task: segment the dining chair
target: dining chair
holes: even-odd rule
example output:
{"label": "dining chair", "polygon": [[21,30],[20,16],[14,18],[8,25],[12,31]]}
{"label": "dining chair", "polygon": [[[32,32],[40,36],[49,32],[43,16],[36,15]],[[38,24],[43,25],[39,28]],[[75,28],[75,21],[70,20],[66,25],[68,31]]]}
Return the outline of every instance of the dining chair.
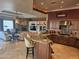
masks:
{"label": "dining chair", "polygon": [[28,54],[32,54],[33,58],[34,59],[34,47],[32,43],[28,38],[24,37],[25,44],[27,52],[26,53],[26,59],[27,59],[28,55]]}
{"label": "dining chair", "polygon": [[7,28],[6,35],[9,41],[12,41],[13,39],[12,34],[10,29],[8,29]]}

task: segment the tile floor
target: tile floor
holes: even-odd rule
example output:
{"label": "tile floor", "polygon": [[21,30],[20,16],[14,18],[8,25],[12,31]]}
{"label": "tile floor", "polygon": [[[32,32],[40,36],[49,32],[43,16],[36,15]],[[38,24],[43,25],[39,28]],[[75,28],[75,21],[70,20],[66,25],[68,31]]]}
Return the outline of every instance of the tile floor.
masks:
{"label": "tile floor", "polygon": [[13,42],[15,43],[11,42],[5,42],[2,48],[1,50],[0,48],[0,59],[27,59],[25,57],[26,53],[24,52],[26,52],[24,42]]}
{"label": "tile floor", "polygon": [[79,59],[79,49],[68,46],[63,45],[59,44],[54,44],[53,46],[52,44],[53,51],[54,49],[53,59]]}
{"label": "tile floor", "polygon": [[[14,43],[12,42],[3,42],[3,45],[0,50],[0,59],[27,59],[25,58],[26,54],[26,50],[25,45],[23,41],[19,41],[15,42]],[[54,51],[54,54],[52,54],[53,58],[51,59],[79,59],[79,49],[78,49],[71,47],[58,44],[53,44],[52,47]],[[28,59],[32,59],[32,57],[33,56],[29,55]]]}

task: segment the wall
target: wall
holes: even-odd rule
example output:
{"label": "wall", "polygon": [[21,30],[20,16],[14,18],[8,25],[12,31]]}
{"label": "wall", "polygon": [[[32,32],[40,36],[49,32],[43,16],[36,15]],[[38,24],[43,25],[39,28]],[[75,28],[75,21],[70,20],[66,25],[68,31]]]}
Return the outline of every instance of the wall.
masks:
{"label": "wall", "polygon": [[29,27],[29,22],[32,21],[34,21],[38,23],[39,22],[40,23],[44,23],[45,22],[46,23],[46,27],[47,27],[47,23],[46,18],[29,18],[31,19],[25,18],[18,18],[15,20],[16,26],[14,27],[19,29],[22,30],[22,28],[26,28],[27,31]]}
{"label": "wall", "polygon": [[[76,9],[76,10],[65,10],[65,11],[50,12],[48,13],[48,29],[58,29],[59,28],[59,22],[63,20],[68,20],[71,21],[72,24],[70,28],[72,31],[76,31],[79,32],[79,26],[78,26],[79,25],[79,9]],[[57,17],[58,14],[62,15],[61,14],[65,14],[66,16],[63,17]],[[51,27],[50,27],[50,24],[51,24]],[[52,24],[51,24],[52,23]]]}
{"label": "wall", "polygon": [[[78,19],[79,21],[79,9],[74,9],[76,10],[68,10],[62,11],[50,12],[48,14],[49,20],[52,19],[74,19],[72,20]],[[57,15],[59,14],[66,14],[66,17],[62,17],[58,18]]]}

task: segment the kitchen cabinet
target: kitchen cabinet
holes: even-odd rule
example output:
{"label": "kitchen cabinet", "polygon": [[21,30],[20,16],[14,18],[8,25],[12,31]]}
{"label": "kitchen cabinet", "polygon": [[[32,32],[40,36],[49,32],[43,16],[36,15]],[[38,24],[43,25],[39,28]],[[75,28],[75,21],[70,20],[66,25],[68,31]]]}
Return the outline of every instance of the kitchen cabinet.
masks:
{"label": "kitchen cabinet", "polygon": [[76,39],[75,46],[77,48],[79,48],[79,39]]}
{"label": "kitchen cabinet", "polygon": [[46,43],[36,42],[35,45],[35,57],[33,58],[38,59],[52,59],[51,53],[52,55],[52,50],[50,46],[50,43]]}
{"label": "kitchen cabinet", "polygon": [[59,35],[60,36],[56,35],[50,35],[47,37],[53,41],[53,42],[61,44],[70,46],[74,47],[79,48],[79,39],[78,39],[75,37],[68,37],[70,36],[67,37]]}

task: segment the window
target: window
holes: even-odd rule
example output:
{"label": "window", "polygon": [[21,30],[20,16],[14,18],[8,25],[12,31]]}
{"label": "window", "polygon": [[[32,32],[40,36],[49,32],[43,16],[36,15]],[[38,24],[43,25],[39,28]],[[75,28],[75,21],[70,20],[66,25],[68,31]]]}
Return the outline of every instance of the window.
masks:
{"label": "window", "polygon": [[5,32],[7,29],[13,29],[14,27],[14,25],[13,20],[3,20],[3,28]]}

